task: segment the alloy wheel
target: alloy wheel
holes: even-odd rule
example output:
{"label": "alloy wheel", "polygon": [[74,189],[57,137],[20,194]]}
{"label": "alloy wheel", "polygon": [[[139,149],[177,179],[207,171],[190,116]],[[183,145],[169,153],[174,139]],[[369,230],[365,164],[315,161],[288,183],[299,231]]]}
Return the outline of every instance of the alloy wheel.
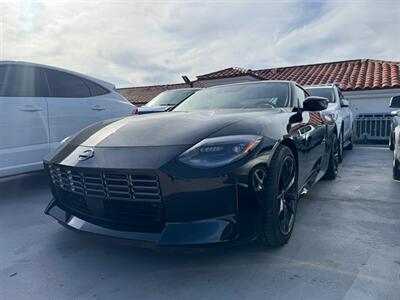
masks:
{"label": "alloy wheel", "polygon": [[266,174],[265,170],[259,168],[254,171],[253,178],[253,187],[255,192],[259,192],[263,191],[264,187],[264,181]]}
{"label": "alloy wheel", "polygon": [[333,157],[333,161],[334,171],[336,175],[338,173],[339,159],[339,147],[338,143],[334,143],[333,146],[333,154],[332,152]]}
{"label": "alloy wheel", "polygon": [[339,162],[341,162],[343,158],[343,133],[340,133],[339,138],[338,144],[339,142],[338,149],[338,154]]}
{"label": "alloy wheel", "polygon": [[289,233],[293,226],[297,204],[297,197],[295,197],[295,183],[296,177],[295,162],[292,157],[286,157],[283,163],[279,180],[279,183],[277,200],[279,208],[278,209],[278,217],[280,221],[280,229],[281,233],[285,235]]}

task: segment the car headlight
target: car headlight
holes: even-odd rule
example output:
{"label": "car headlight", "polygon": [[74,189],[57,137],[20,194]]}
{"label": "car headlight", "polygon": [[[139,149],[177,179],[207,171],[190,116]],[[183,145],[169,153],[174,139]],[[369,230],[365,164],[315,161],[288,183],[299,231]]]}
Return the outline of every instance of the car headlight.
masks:
{"label": "car headlight", "polygon": [[334,122],[336,121],[338,117],[338,113],[337,112],[329,111],[322,111],[322,117],[326,120],[324,121],[330,122]]}
{"label": "car headlight", "polygon": [[180,155],[179,160],[185,164],[199,168],[207,168],[218,167],[226,165],[241,159],[246,156],[255,149],[262,139],[262,137],[254,135],[234,135],[232,136],[227,136],[205,139],[195,145]]}

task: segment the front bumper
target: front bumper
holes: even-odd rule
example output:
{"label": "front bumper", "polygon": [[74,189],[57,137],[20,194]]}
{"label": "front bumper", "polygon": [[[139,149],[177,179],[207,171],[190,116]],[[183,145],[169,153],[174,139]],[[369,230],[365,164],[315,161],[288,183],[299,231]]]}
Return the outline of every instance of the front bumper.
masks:
{"label": "front bumper", "polygon": [[81,219],[66,211],[57,205],[57,201],[53,199],[44,212],[51,216],[67,228],[89,233],[118,238],[156,243],[160,245],[188,245],[211,244],[224,242],[235,239],[234,232],[234,223],[227,220],[209,220],[179,223],[167,223],[161,233],[153,233],[126,231],[112,229],[97,225]]}
{"label": "front bumper", "polygon": [[[239,220],[238,189],[237,178],[227,175],[204,178],[179,178],[168,175],[160,171],[137,171],[79,168],[55,164],[50,165],[46,164],[51,183],[53,198],[44,212],[65,226],[80,231],[133,240],[154,242],[163,245],[188,245],[221,243],[238,239],[240,235]],[[153,195],[144,197],[138,192],[145,187],[135,185],[135,181],[151,181],[157,179],[156,184],[159,188],[159,197]],[[117,182],[122,183],[122,178],[117,176],[130,179],[131,186],[129,190],[134,189],[136,194],[128,198],[120,199],[127,194],[123,194],[116,198],[114,193],[123,191],[122,186],[115,187]]]}
{"label": "front bumper", "polygon": [[88,149],[82,146],[78,147],[67,145],[54,154],[51,159],[44,162],[51,184],[53,199],[45,211],[65,226],[82,231],[130,239],[154,242],[163,245],[188,245],[221,243],[238,239],[243,240],[253,239],[256,231],[256,224],[259,203],[247,195],[248,176],[255,165],[260,163],[261,158],[251,158],[218,170],[190,168],[176,161],[176,153],[182,153],[188,146],[133,148],[95,148],[95,157],[85,160],[79,160],[79,154]]}

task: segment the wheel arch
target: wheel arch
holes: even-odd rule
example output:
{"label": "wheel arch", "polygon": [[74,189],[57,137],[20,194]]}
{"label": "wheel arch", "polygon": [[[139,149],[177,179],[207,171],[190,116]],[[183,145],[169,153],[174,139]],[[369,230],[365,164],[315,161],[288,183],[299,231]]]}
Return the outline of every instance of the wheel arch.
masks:
{"label": "wheel arch", "polygon": [[277,142],[272,146],[271,144],[270,148],[264,153],[269,153],[265,156],[261,155],[254,163],[249,170],[246,177],[246,182],[248,187],[252,187],[251,181],[255,170],[261,167],[265,168],[269,168],[271,161],[273,157],[276,153],[281,145],[284,146],[288,147],[292,152],[294,156],[296,163],[297,175],[299,171],[299,161],[298,150],[295,143],[292,139],[288,138],[284,138],[283,140]]}
{"label": "wheel arch", "polygon": [[281,143],[279,144],[282,145],[287,146],[292,152],[295,158],[296,164],[297,173],[298,173],[299,165],[298,151],[295,143],[292,139],[286,138],[288,139],[283,139]]}

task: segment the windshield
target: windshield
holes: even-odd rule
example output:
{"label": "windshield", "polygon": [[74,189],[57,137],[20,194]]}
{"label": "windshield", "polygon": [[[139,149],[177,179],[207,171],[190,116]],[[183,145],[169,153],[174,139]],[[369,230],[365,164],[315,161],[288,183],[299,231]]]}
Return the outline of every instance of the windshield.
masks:
{"label": "windshield", "polygon": [[327,98],[330,103],[334,103],[333,90],[331,87],[326,87],[328,88],[308,88],[306,89],[310,96],[316,96],[323,97]]}
{"label": "windshield", "polygon": [[286,83],[275,83],[257,83],[234,85],[229,85],[210,88],[202,90],[198,92],[177,106],[173,111],[188,111],[205,110],[228,109],[265,109],[279,107],[286,107],[289,103],[289,85]]}
{"label": "windshield", "polygon": [[198,90],[187,90],[189,89],[182,90],[176,89],[178,90],[172,90],[163,92],[158,95],[145,105],[148,107],[163,106],[173,106],[190,96]]}

